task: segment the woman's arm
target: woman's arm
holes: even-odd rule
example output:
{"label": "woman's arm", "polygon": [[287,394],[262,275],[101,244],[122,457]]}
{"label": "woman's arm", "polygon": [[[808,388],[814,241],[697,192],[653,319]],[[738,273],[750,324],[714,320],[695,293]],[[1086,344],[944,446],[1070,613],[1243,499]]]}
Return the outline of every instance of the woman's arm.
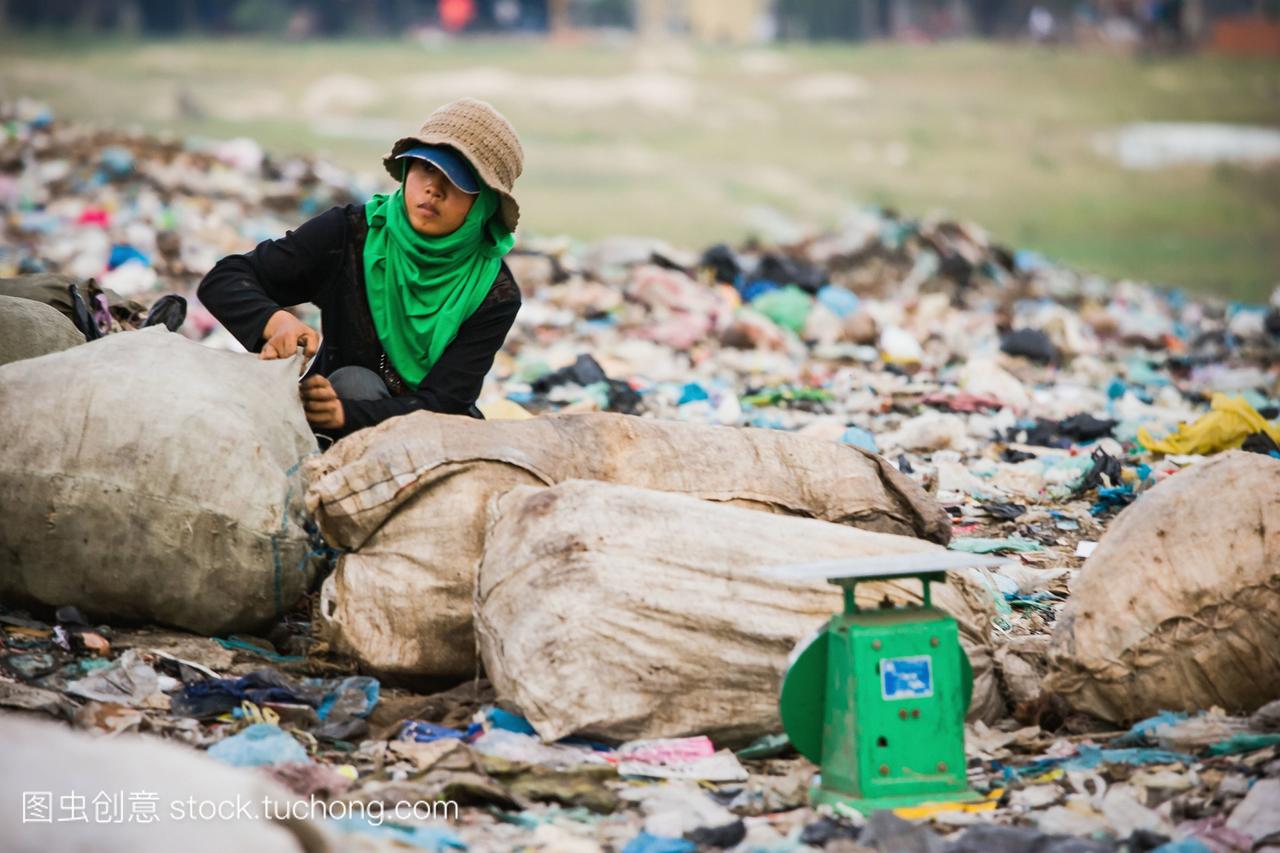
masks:
{"label": "woman's arm", "polygon": [[259,352],[265,339],[264,331],[275,314],[285,307],[311,302],[341,269],[346,237],[346,218],[342,208],[334,207],[306,222],[280,239],[264,241],[249,253],[226,256],[210,270],[198,287],[198,299],[250,352]]}
{"label": "woman's arm", "polygon": [[442,354],[416,391],[388,399],[365,401],[343,399],[344,426],[338,433],[342,435],[412,411],[425,410],[449,414],[464,414],[475,404],[486,376],[513,323],[520,306],[518,295],[513,300],[488,300],[459,329],[458,334]]}

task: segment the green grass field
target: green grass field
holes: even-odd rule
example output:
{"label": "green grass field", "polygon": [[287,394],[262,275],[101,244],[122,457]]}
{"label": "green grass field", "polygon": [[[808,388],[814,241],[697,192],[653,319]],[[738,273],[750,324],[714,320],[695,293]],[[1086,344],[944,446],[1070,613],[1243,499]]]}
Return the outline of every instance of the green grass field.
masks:
{"label": "green grass field", "polygon": [[491,101],[512,119],[526,144],[526,171],[518,186],[527,231],[589,239],[612,234],[652,234],[689,248],[743,237],[758,226],[762,207],[824,226],[855,205],[877,202],[917,215],[940,213],[977,221],[1013,247],[1033,248],[1088,271],[1143,279],[1241,298],[1263,299],[1280,279],[1280,167],[1185,166],[1153,172],[1127,171],[1094,150],[1094,135],[1131,121],[1222,121],[1280,127],[1280,62],[1202,57],[1151,60],[976,43],[933,46],[791,46],[759,50],[497,41],[438,44],[346,41],[299,44],[209,40],[135,43],[12,38],[0,41],[0,98],[28,95],[50,103],[59,115],[188,135],[254,137],[273,151],[317,151],[348,167],[377,174],[381,152],[437,104],[468,93]]}

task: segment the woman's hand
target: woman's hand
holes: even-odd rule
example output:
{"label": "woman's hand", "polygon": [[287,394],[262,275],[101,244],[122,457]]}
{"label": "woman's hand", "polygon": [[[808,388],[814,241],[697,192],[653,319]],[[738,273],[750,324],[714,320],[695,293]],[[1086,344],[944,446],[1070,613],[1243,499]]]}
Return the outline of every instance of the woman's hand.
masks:
{"label": "woman's hand", "polygon": [[345,423],[345,415],[342,403],[327,378],[316,375],[303,380],[299,387],[307,420],[312,427],[331,430],[341,429]]}
{"label": "woman's hand", "polygon": [[317,331],[299,320],[287,310],[279,310],[271,316],[263,330],[262,336],[265,342],[259,355],[260,359],[267,360],[287,358],[293,356],[300,344],[304,347],[305,356],[309,358],[314,355],[319,346],[320,336]]}

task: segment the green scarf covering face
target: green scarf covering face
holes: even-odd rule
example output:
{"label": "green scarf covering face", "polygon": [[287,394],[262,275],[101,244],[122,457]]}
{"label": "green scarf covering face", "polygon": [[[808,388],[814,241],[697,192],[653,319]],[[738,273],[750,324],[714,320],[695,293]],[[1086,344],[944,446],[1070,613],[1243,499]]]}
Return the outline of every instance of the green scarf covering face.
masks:
{"label": "green scarf covering face", "polygon": [[455,232],[439,237],[425,237],[413,229],[406,212],[402,186],[395,193],[374,195],[366,205],[366,220],[369,226],[363,252],[366,289],[375,329],[392,365],[404,380],[416,388],[455,337],[462,323],[474,313],[490,290],[504,256],[514,245],[514,237],[494,215],[500,202],[492,188],[483,187],[462,225]]}

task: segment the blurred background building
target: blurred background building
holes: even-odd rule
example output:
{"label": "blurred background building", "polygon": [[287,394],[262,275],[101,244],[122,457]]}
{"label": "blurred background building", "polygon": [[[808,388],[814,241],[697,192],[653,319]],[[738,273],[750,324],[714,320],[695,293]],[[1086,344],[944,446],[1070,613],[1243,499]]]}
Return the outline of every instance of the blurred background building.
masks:
{"label": "blurred background building", "polygon": [[527,32],[561,34],[597,29],[632,31],[649,38],[684,36],[706,43],[743,45],[778,40],[843,40],[896,39],[918,41],[962,37],[1031,38],[1043,41],[1174,47],[1206,46],[1222,52],[1280,54],[1280,0],[457,0],[38,0],[0,0],[0,27],[35,30],[104,30],[153,35],[193,32],[266,32],[302,37],[360,33],[378,35],[426,27],[453,33]]}

